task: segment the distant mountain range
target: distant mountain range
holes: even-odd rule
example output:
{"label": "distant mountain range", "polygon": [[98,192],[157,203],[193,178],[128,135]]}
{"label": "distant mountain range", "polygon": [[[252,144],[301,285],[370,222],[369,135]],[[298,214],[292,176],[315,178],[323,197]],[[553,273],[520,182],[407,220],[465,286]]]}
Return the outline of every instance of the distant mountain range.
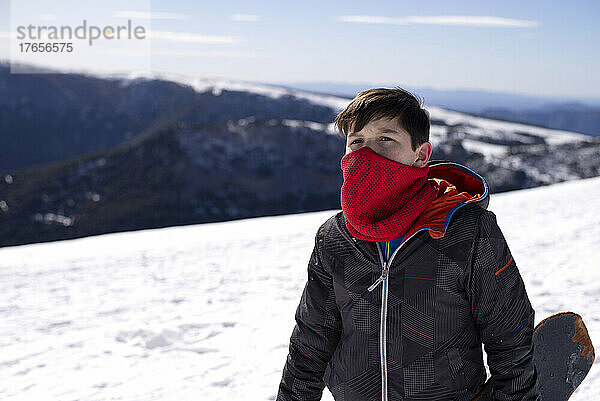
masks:
{"label": "distant mountain range", "polygon": [[600,107],[592,107],[579,103],[563,103],[565,104],[547,105],[538,109],[513,110],[501,107],[497,108],[486,108],[479,113],[481,116],[509,121],[514,121],[543,126],[552,128],[563,129],[595,136],[600,136]]}
{"label": "distant mountain range", "polygon": [[[11,153],[3,150],[2,158],[12,153],[12,161],[5,162],[0,174],[0,246],[73,238],[102,233],[339,208],[339,191],[342,181],[339,161],[344,152],[344,142],[333,130],[333,118],[348,103],[348,99],[265,85],[236,81],[189,79],[177,76],[95,77],[77,74],[60,74],[33,76],[27,79],[0,71],[0,139],[3,144],[12,143]],[[433,159],[454,160],[473,168],[487,179],[493,192],[533,187],[561,181],[600,175],[600,139],[585,135],[487,119],[430,106]],[[21,162],[22,155],[27,155],[29,162]]]}
{"label": "distant mountain range", "polygon": [[[589,98],[575,99],[564,97],[538,97],[507,93],[478,90],[445,90],[399,85],[423,98],[426,105],[434,105],[448,109],[491,118],[537,125],[549,128],[566,130],[600,137],[600,98]],[[366,84],[340,84],[325,82],[299,82],[295,83],[281,83],[286,87],[351,98],[361,91],[368,89],[375,86]]]}

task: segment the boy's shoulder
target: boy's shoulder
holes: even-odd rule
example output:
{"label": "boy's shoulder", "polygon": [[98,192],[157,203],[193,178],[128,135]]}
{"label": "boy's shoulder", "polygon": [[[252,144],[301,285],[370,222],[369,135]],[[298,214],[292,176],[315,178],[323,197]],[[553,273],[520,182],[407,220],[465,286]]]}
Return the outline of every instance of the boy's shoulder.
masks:
{"label": "boy's shoulder", "polygon": [[464,205],[457,209],[455,213],[451,217],[450,221],[449,226],[453,224],[475,224],[480,219],[482,215],[493,213],[485,207],[478,203],[469,203]]}
{"label": "boy's shoulder", "polygon": [[472,240],[475,236],[481,223],[482,216],[486,214],[491,214],[492,212],[476,203],[470,203],[460,207],[451,215],[443,237],[439,238],[443,248],[447,242],[450,245],[460,241]]}
{"label": "boy's shoulder", "polygon": [[447,229],[445,235],[441,239],[441,246],[447,246],[460,241],[477,241],[486,237],[491,237],[497,240],[506,241],[495,212],[491,210],[472,204],[474,205],[466,205],[454,216]]}
{"label": "boy's shoulder", "polygon": [[340,210],[327,218],[319,227],[317,231],[317,236],[323,238],[329,235],[331,231],[341,219],[344,219],[343,213],[344,212]]}

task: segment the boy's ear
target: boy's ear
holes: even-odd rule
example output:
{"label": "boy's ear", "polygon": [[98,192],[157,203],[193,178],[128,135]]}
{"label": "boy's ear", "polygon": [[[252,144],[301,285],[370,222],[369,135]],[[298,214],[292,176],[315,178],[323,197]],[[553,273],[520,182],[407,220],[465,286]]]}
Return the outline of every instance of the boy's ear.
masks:
{"label": "boy's ear", "polygon": [[417,158],[415,161],[414,165],[417,167],[422,167],[426,166],[431,156],[432,152],[432,146],[430,142],[426,141],[419,145],[417,149]]}

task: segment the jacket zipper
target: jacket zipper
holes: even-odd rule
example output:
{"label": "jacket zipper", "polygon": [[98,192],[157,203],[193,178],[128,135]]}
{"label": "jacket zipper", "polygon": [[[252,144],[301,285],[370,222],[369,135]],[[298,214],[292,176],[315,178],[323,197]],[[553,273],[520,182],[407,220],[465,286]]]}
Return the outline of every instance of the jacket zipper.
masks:
{"label": "jacket zipper", "polygon": [[[382,289],[382,299],[380,325],[380,355],[382,379],[382,401],[387,401],[387,371],[386,340],[387,301],[388,295],[388,279],[389,267],[395,256],[405,243],[422,230],[418,230],[409,237],[404,240],[396,249],[393,253],[389,261],[385,262],[379,245],[375,244],[377,248],[381,265],[382,265],[382,274],[368,289],[371,293],[379,284],[383,282]],[[355,244],[358,240],[353,236],[349,237],[342,228],[340,231],[342,234],[363,257],[362,253]]]}
{"label": "jacket zipper", "polygon": [[382,282],[382,298],[380,324],[380,357],[381,365],[382,387],[382,401],[387,401],[387,379],[386,330],[387,310],[388,288],[388,281],[389,267],[395,256],[403,245],[417,233],[415,232],[398,246],[388,261],[384,261],[380,246],[376,243],[382,267],[382,274],[367,290],[371,292]]}

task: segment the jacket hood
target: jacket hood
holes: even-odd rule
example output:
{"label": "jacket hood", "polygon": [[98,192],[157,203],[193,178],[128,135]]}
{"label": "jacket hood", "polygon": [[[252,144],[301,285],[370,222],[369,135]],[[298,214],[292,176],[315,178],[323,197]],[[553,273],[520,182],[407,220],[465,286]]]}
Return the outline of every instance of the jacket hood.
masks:
{"label": "jacket hood", "polygon": [[429,170],[428,179],[433,179],[437,182],[439,190],[436,198],[424,212],[420,214],[404,237],[405,240],[418,231],[427,229],[432,238],[443,238],[452,216],[460,207],[473,202],[486,210],[489,203],[489,186],[482,176],[465,166],[458,163],[442,160],[428,161]]}

